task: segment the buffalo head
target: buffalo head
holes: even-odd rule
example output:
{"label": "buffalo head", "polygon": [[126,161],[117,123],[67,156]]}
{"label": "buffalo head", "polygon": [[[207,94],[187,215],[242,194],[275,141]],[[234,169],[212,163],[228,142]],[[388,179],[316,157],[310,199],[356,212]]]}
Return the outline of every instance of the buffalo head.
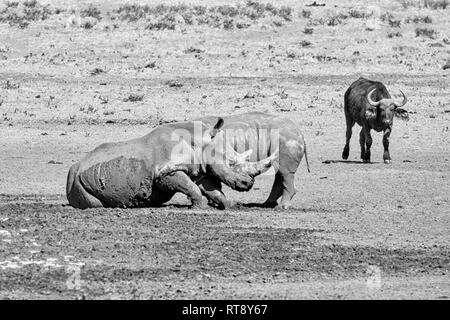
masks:
{"label": "buffalo head", "polygon": [[372,108],[366,110],[366,114],[365,115],[368,120],[375,120],[380,121],[384,125],[388,127],[392,125],[394,116],[398,117],[404,120],[408,120],[409,118],[408,111],[402,108],[407,102],[407,99],[404,93],[400,90],[403,97],[403,101],[398,102],[393,99],[389,98],[384,98],[376,102],[372,100],[371,96],[375,92],[376,88],[369,92],[367,96],[367,100],[369,104]]}

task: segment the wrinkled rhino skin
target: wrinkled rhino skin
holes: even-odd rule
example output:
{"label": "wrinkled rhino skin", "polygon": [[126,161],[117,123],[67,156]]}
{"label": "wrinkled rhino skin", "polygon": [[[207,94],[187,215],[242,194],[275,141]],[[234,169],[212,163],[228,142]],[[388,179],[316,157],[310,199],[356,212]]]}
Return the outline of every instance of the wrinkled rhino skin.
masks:
{"label": "wrinkled rhino skin", "polygon": [[[247,148],[256,142],[259,146],[256,151],[252,153],[250,161],[258,161],[273,153],[279,146],[279,154],[278,165],[274,164],[275,172],[275,179],[269,196],[262,206],[273,207],[278,205],[277,201],[281,196],[281,208],[289,208],[292,199],[297,191],[294,185],[295,174],[304,154],[309,172],[309,166],[306,151],[306,142],[298,124],[287,118],[260,112],[251,112],[247,113],[228,116],[223,116],[224,122],[222,129],[225,133],[228,140],[227,142],[236,149],[238,145],[245,145]],[[260,132],[273,132],[278,130],[279,134],[278,147],[271,140],[269,134],[261,135]],[[196,119],[211,125],[217,117],[215,115]],[[242,134],[242,132],[248,132],[248,134]]]}

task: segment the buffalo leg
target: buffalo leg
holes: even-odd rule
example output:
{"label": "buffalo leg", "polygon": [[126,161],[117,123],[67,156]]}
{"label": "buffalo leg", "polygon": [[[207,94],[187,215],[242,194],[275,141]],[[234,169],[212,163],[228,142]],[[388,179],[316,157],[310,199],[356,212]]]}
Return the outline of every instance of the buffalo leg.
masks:
{"label": "buffalo leg", "polygon": [[355,122],[349,119],[346,119],[346,143],[343,150],[342,157],[345,160],[347,160],[349,156],[349,150],[350,146],[349,145],[352,134],[352,129],[354,125]]}
{"label": "buffalo leg", "polygon": [[364,128],[361,128],[360,135],[360,145],[361,151],[360,156],[363,161],[365,158],[365,135]]}
{"label": "buffalo leg", "polygon": [[192,207],[204,207],[204,205],[201,190],[184,172],[178,171],[157,181],[157,187],[162,190],[166,192],[172,193],[179,192],[183,193],[189,198],[192,203]]}
{"label": "buffalo leg", "polygon": [[366,147],[364,159],[363,160],[368,163],[370,162],[371,154],[370,148],[371,148],[372,143],[372,139],[370,131],[370,129],[366,128],[364,129],[365,137]]}
{"label": "buffalo leg", "polygon": [[222,190],[222,186],[220,180],[217,178],[212,177],[208,177],[198,181],[198,185],[202,193],[208,200],[208,205],[215,206],[219,209],[225,209],[231,206],[231,201],[227,200]]}
{"label": "buffalo leg", "polygon": [[391,161],[391,159],[389,151],[389,139],[391,132],[391,128],[387,128],[384,132],[383,137],[383,144],[384,148],[383,159],[386,164],[389,164]]}

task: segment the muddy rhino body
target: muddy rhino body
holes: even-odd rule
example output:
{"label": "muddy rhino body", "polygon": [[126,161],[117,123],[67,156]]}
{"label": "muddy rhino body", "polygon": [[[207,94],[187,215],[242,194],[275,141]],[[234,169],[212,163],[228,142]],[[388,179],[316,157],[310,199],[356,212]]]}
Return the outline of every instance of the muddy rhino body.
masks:
{"label": "muddy rhino body", "polygon": [[[198,141],[194,127],[199,122],[185,122],[159,126],[143,137],[121,142],[107,143],[101,145],[89,153],[82,159],[71,167],[68,174],[66,192],[69,204],[77,208],[108,207],[120,207],[124,208],[158,206],[170,200],[176,192],[181,192],[187,195],[195,206],[202,206],[202,194],[206,196],[213,202],[217,201],[219,205],[223,207],[223,193],[209,180],[203,183],[202,179],[208,171],[213,181],[219,180],[238,190],[247,190],[253,185],[255,175],[261,171],[255,170],[250,174],[241,170],[233,171],[228,166],[218,165],[222,179],[213,173],[203,161],[202,151],[196,147],[204,141]],[[188,156],[199,161],[173,163],[173,150],[183,143],[193,153]],[[218,122],[215,127],[201,124],[202,132],[199,139],[203,139],[211,130],[216,135]],[[182,136],[174,138],[174,132],[180,131],[189,133],[194,139],[190,141],[184,140]],[[175,169],[162,176],[161,171],[172,165]],[[269,166],[269,162],[261,162],[256,165],[261,169]]]}

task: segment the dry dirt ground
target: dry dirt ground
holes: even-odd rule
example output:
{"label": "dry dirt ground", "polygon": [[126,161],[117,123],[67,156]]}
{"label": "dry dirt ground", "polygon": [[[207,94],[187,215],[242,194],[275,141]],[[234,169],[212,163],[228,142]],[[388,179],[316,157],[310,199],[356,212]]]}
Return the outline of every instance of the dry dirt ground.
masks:
{"label": "dry dirt ground", "polygon": [[[146,28],[147,20],[123,21],[107,16],[121,5],[111,2],[107,6],[97,1],[41,1],[62,12],[22,27],[3,21],[0,29],[0,299],[101,299],[232,298],[411,299],[450,299],[450,227],[449,70],[442,69],[450,57],[450,8],[428,8],[423,1],[363,1],[356,3],[326,0],[321,8],[305,6],[313,1],[273,1],[274,6],[292,8],[290,19],[268,16],[250,21],[247,28],[186,24],[178,18],[174,30],[154,30]],[[307,142],[312,172],[308,174],[304,162],[297,171],[296,184],[298,190],[292,210],[260,209],[248,204],[266,200],[274,176],[261,176],[250,192],[240,193],[226,189],[226,194],[238,203],[230,210],[190,210],[185,196],[177,196],[163,208],[75,210],[65,200],[65,178],[70,166],[100,143],[142,136],[159,123],[189,119],[203,115],[239,113],[256,110],[282,114],[301,123]],[[381,134],[373,134],[372,164],[361,164],[359,157],[359,127],[354,129],[349,161],[339,162],[345,134],[343,91],[361,75],[384,82],[395,97],[401,88],[409,98],[410,122],[396,120],[391,139],[392,165],[382,164]],[[86,27],[79,13],[90,4],[100,10],[103,18]],[[366,16],[343,17],[353,8]],[[196,0],[196,4],[214,6],[220,2]],[[232,1],[227,4],[245,6],[245,2]],[[429,30],[416,35],[418,28]],[[166,1],[170,6],[179,2]]]}

